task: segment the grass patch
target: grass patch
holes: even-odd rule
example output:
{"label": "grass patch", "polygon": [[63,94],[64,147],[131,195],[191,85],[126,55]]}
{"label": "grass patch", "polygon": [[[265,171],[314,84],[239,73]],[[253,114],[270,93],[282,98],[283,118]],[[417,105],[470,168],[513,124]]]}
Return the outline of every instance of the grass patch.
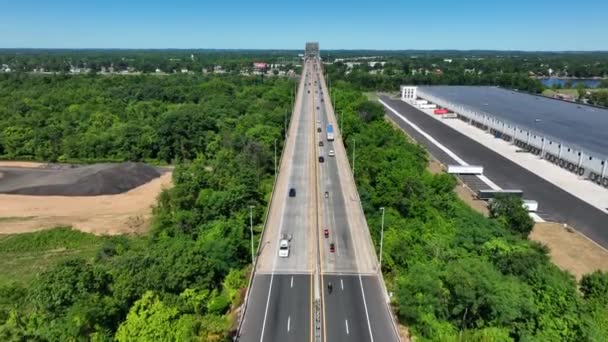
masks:
{"label": "grass patch", "polygon": [[576,98],[578,97],[578,93],[577,89],[559,89],[555,90],[551,89],[545,89],[542,94],[545,96],[553,97],[556,94],[560,94],[565,95],[572,96]]}
{"label": "grass patch", "polygon": [[95,235],[74,230],[68,227],[59,227],[53,229],[29,233],[6,235],[0,235],[0,286],[11,282],[26,283],[33,279],[36,275],[58,262],[77,257],[88,259],[93,258],[101,246],[108,238],[95,236]]}
{"label": "grass patch", "polygon": [[376,92],[364,92],[364,94],[367,98],[368,100],[372,101],[376,101],[378,100],[378,96]]}

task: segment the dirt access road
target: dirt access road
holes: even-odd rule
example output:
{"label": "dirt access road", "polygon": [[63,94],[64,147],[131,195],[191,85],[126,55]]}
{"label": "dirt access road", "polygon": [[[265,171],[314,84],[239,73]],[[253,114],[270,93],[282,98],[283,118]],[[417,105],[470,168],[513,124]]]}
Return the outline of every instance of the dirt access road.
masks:
{"label": "dirt access road", "polygon": [[[165,188],[171,186],[171,172],[167,172],[160,177],[124,193],[113,195],[89,196],[46,196],[12,195],[0,194],[0,234],[14,234],[41,230],[63,225],[70,226],[82,231],[100,235],[111,235],[129,233],[139,233],[147,230],[150,224],[151,210],[159,193]],[[0,166],[21,167],[39,167],[43,164],[25,162],[1,162]]]}

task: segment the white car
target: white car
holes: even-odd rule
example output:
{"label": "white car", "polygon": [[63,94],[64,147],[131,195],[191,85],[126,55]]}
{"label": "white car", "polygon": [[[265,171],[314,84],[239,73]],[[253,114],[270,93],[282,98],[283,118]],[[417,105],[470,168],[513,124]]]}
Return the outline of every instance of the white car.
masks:
{"label": "white car", "polygon": [[334,150],[330,150],[329,152],[329,156],[331,156],[331,157],[335,156],[335,154]]}
{"label": "white car", "polygon": [[289,243],[287,239],[281,239],[279,245],[279,257],[283,257],[284,258],[289,257]]}

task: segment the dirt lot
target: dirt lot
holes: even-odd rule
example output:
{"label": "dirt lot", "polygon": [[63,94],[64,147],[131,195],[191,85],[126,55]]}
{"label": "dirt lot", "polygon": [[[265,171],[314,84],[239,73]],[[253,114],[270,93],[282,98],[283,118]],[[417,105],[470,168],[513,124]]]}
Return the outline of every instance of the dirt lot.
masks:
{"label": "dirt lot", "polygon": [[40,196],[18,195],[0,195],[0,234],[9,234],[35,231],[50,228],[61,225],[70,225],[79,230],[100,235],[109,234],[137,233],[144,231],[148,228],[151,214],[151,207],[155,202],[157,196],[163,188],[170,186],[171,182],[171,172],[167,172],[160,177],[122,194],[94,196]]}
{"label": "dirt lot", "polygon": [[599,246],[571,228],[565,228],[562,224],[546,222],[548,223],[537,223],[530,235],[530,239],[534,240],[546,245],[550,248],[550,257],[557,266],[574,274],[578,280],[583,275],[599,269],[604,271],[608,271],[608,251]]}
{"label": "dirt lot", "polygon": [[45,165],[44,163],[33,162],[21,161],[0,161],[0,167],[27,167],[32,168],[41,167]]}

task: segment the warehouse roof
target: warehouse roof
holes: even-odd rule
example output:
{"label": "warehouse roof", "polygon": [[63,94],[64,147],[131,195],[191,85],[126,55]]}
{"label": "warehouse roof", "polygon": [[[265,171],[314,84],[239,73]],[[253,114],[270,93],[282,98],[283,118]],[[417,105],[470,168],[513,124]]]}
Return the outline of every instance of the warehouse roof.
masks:
{"label": "warehouse roof", "polygon": [[461,105],[479,112],[484,112],[498,118],[568,143],[576,145],[591,153],[602,156],[608,155],[608,109],[606,109],[537,96],[496,87],[480,86],[420,86],[419,89],[429,94]]}

